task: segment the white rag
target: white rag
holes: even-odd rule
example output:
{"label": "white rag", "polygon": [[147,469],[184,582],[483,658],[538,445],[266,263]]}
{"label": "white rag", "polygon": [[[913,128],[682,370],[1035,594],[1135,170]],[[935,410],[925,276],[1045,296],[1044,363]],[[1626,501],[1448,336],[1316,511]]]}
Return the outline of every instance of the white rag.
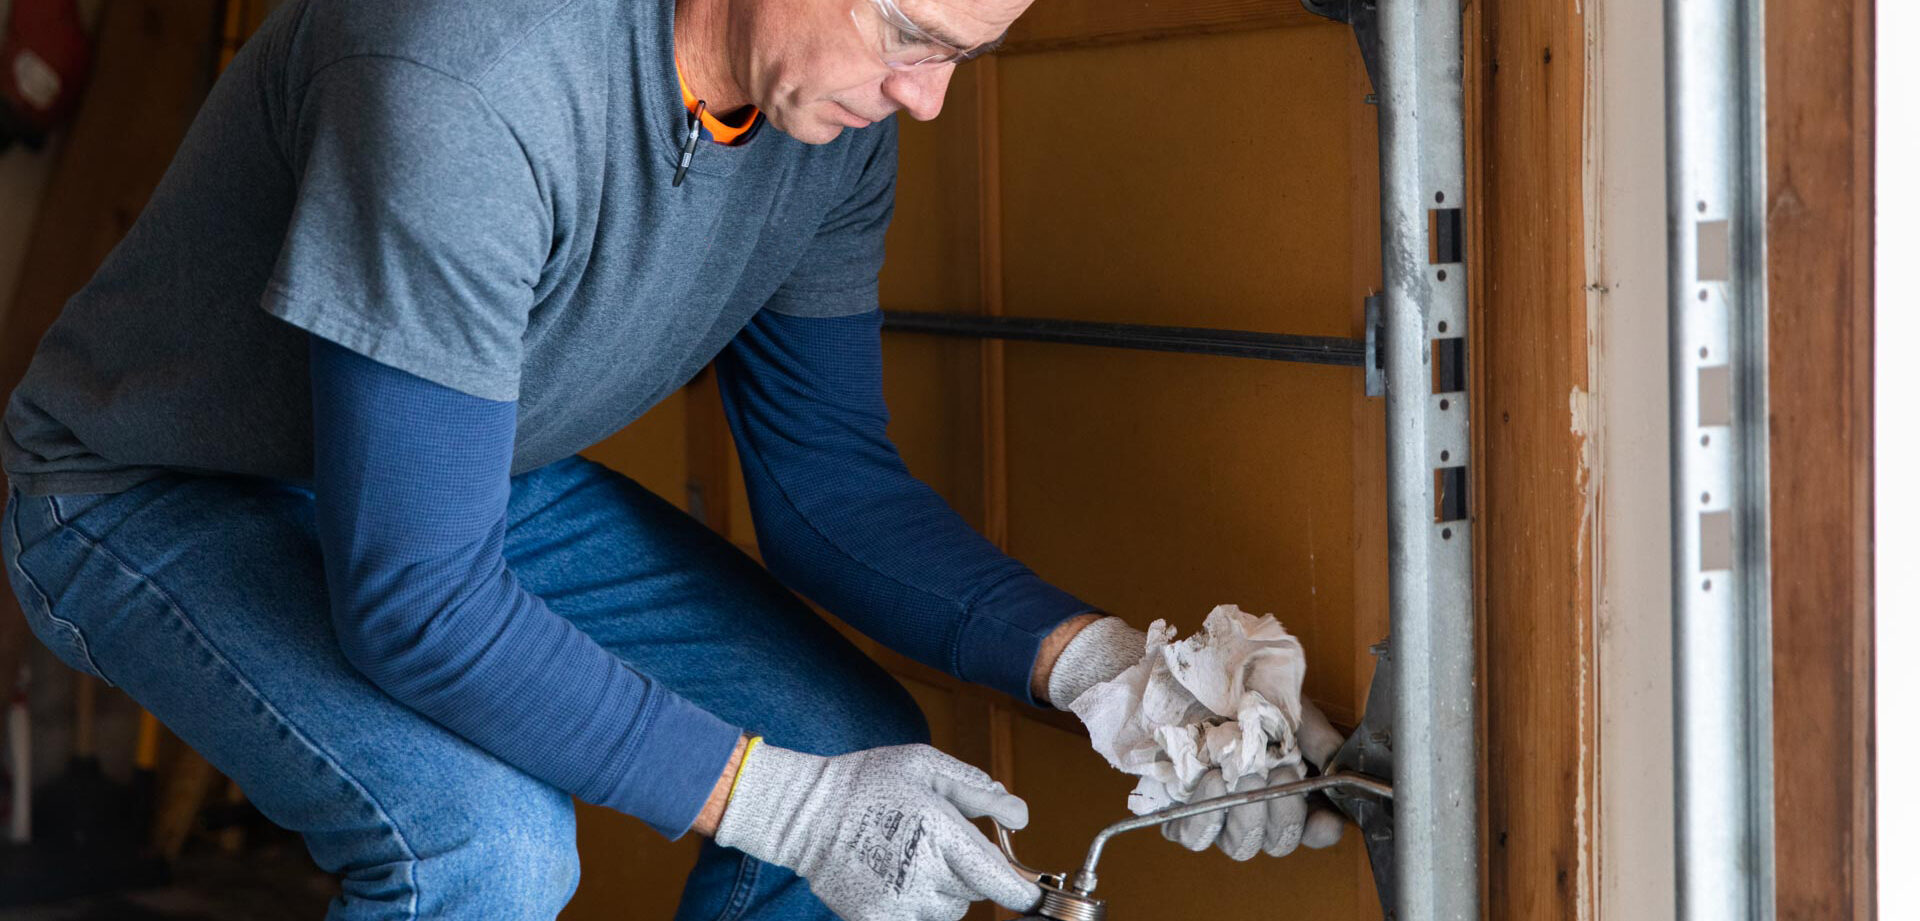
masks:
{"label": "white rag", "polygon": [[1070,707],[1088,728],[1093,746],[1118,770],[1141,777],[1128,802],[1134,814],[1143,814],[1190,801],[1201,778],[1214,766],[1221,770],[1228,789],[1249,774],[1264,778],[1276,767],[1299,764],[1302,757],[1296,738],[1301,719],[1301,690],[1305,672],[1304,650],[1272,614],[1254,616],[1233,605],[1220,605],[1207,615],[1201,631],[1175,643],[1173,629],[1162,619],[1151,624],[1142,662],[1073,699]]}

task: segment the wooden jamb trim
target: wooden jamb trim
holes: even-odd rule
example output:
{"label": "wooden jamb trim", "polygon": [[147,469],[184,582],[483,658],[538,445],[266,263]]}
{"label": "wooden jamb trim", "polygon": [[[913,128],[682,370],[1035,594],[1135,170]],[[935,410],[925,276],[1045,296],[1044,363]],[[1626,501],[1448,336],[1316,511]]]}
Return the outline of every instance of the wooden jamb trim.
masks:
{"label": "wooden jamb trim", "polygon": [[1464,16],[1467,135],[1473,493],[1481,710],[1482,887],[1486,918],[1590,918],[1596,906],[1594,824],[1597,773],[1591,754],[1596,724],[1593,649],[1594,552],[1587,533],[1593,491],[1585,466],[1585,435],[1569,423],[1570,401],[1588,390],[1592,334],[1587,317],[1583,157],[1587,75],[1585,15],[1579,0],[1492,5],[1468,0]]}
{"label": "wooden jamb trim", "polygon": [[1770,0],[1766,5],[1768,279],[1774,671],[1775,881],[1779,918],[1875,918],[1872,554],[1874,98],[1874,0]]}

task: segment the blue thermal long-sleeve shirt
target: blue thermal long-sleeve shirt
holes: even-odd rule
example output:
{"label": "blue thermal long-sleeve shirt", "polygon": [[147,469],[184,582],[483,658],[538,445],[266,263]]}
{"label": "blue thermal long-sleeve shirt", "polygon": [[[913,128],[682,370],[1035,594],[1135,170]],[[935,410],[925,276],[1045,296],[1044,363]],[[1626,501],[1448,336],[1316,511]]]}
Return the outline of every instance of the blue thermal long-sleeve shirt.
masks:
{"label": "blue thermal long-sleeve shirt", "polygon": [[348,660],[384,691],[517,767],[577,796],[639,817],[672,838],[689,829],[736,743],[740,731],[633,670],[522,587],[506,564],[503,551],[517,405],[480,399],[383,365],[316,336],[310,348],[314,414],[316,517],[336,634]]}
{"label": "blue thermal long-sleeve shirt", "polygon": [[[737,739],[738,731],[620,662],[518,584],[502,553],[516,417],[516,404],[480,399],[381,364],[316,336],[311,344],[317,513],[336,630],[349,660],[385,691],[522,769],[580,797],[642,818],[672,838],[690,827]],[[890,647],[956,675],[1029,699],[1029,678],[1042,638],[1062,621],[1090,607],[1052,586],[984,540],[906,469],[885,433],[887,417],[881,390],[878,312],[831,319],[791,317],[763,310],[730,345],[719,364],[728,417],[738,445],[762,552],[777,576]]]}
{"label": "blue thermal long-sleeve shirt", "polygon": [[888,416],[882,391],[879,311],[834,318],[796,317],[763,310],[731,343],[718,362],[723,397],[742,466],[762,556],[775,575],[889,647],[956,676],[997,688],[1030,703],[1030,677],[1042,640],[1056,625],[1092,607],[1048,583],[986,541],[929,488],[910,474],[886,432]]}

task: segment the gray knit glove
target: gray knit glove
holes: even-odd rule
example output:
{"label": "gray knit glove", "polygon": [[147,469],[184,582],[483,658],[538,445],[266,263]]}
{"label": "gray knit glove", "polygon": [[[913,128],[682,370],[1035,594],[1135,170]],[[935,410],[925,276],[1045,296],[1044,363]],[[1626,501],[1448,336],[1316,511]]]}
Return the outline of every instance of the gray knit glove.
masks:
{"label": "gray knit glove", "polygon": [[761,744],[746,759],[716,833],[715,842],[797,872],[829,908],[848,921],[957,921],[974,901],[988,898],[1014,911],[1029,911],[1040,899],[1039,888],[1016,871],[969,818],[992,816],[1010,829],[1024,828],[1028,817],[1026,804],[978,769],[922,744],[870,749],[833,757],[821,757]]}
{"label": "gray knit glove", "polygon": [[1146,651],[1147,634],[1132,627],[1122,617],[1105,616],[1082,628],[1056,658],[1047,685],[1048,702],[1056,708],[1066,710],[1078,696],[1094,686],[1113,679],[1142,660]]}
{"label": "gray knit glove", "polygon": [[[1164,837],[1196,852],[1214,845],[1234,859],[1245,861],[1259,853],[1285,857],[1301,844],[1320,849],[1338,842],[1345,826],[1337,812],[1297,796],[1243,805],[1168,822],[1160,826]],[[1148,636],[1117,617],[1107,616],[1084,627],[1062,651],[1048,680],[1049,702],[1064,709],[1089,688],[1110,680],[1143,659]],[[1322,769],[1343,741],[1316,705],[1303,699],[1299,743],[1307,760]],[[1303,779],[1305,770],[1297,764],[1275,768],[1266,778],[1244,777],[1230,791],[1219,768],[1211,768],[1199,780],[1193,800],[1197,801]]]}
{"label": "gray knit glove", "polygon": [[[1310,804],[1305,796],[1293,796],[1248,804],[1171,821],[1160,826],[1164,837],[1197,852],[1214,845],[1234,860],[1245,861],[1262,852],[1278,858],[1290,854],[1301,844],[1317,849],[1329,847],[1341,838],[1345,827],[1339,813],[1324,804]],[[1344,740],[1312,701],[1302,699],[1302,720],[1297,737],[1305,760],[1323,769]],[[1202,777],[1196,789],[1194,801],[1301,780],[1306,776],[1303,764],[1277,766],[1266,778],[1244,777],[1229,790],[1218,768],[1211,769]]]}

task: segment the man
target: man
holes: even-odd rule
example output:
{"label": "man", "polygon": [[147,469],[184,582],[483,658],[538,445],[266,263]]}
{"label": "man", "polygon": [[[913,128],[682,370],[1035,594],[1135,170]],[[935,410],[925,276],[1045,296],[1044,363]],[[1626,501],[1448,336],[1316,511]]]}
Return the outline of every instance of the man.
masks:
{"label": "man", "polygon": [[[1039,896],[968,819],[1024,825],[1026,806],[979,771],[927,747],[925,722],[902,689],[793,597],[797,588],[896,650],[1026,700],[1062,704],[1141,658],[1143,637],[998,553],[907,472],[885,434],[875,288],[895,171],[895,111],[933,118],[955,65],[995,45],[1027,0],[295,0],[279,10],[220,79],[145,213],[48,334],[7,410],[3,450],[12,489],[0,549],[35,632],[68,662],[123,688],[204,754],[344,881],[331,918],[552,918],[577,882],[569,794],[633,814],[667,835],[710,835],[680,903],[679,918],[953,919],[980,898],[1026,910]],[[715,356],[770,575],[716,536],[624,478],[573,455],[642,414]],[[1295,801],[1184,823],[1175,836],[1244,858],[1337,838],[1338,826]]]}

